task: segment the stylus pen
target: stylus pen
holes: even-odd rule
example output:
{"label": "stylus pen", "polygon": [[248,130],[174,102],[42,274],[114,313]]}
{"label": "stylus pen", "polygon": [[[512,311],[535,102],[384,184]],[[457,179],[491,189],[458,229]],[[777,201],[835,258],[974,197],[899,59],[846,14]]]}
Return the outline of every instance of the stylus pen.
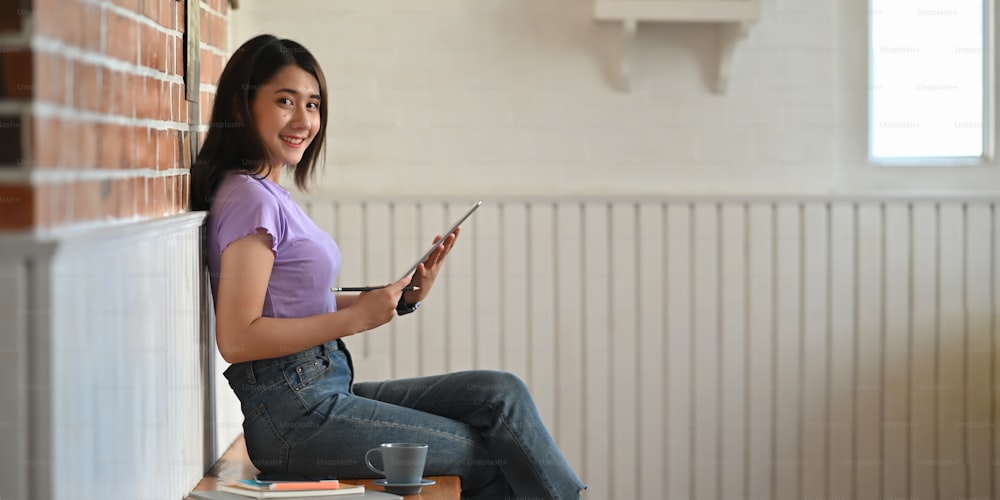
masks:
{"label": "stylus pen", "polygon": [[[366,292],[386,287],[384,286],[371,286],[369,287],[337,287],[331,288],[331,292]],[[415,291],[421,289],[417,286],[408,285],[403,288],[402,291]]]}

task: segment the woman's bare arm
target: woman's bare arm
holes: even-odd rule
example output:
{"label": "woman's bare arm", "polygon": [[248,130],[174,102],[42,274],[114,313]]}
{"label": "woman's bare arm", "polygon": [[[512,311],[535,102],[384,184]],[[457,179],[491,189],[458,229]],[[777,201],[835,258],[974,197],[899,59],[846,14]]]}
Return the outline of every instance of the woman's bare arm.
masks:
{"label": "woman's bare arm", "polygon": [[271,318],[262,316],[263,307],[267,286],[274,263],[274,255],[271,249],[271,236],[259,229],[257,234],[244,237],[231,243],[222,253],[216,307],[216,335],[220,353],[227,362],[233,363],[284,356],[339,338],[369,330],[390,321],[395,315],[395,308],[407,279],[356,297],[352,306],[335,312],[300,318]]}

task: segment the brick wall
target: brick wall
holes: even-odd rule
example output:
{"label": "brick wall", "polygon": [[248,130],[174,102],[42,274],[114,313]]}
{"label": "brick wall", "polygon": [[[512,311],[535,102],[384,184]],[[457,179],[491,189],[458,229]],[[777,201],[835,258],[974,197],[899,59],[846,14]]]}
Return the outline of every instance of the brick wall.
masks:
{"label": "brick wall", "polygon": [[0,230],[49,230],[67,227],[162,217],[186,211],[188,176],[193,144],[205,131],[216,83],[226,57],[229,8],[226,0],[200,2],[200,103],[190,103],[185,97],[185,40],[187,5],[198,5],[197,0],[0,0]]}

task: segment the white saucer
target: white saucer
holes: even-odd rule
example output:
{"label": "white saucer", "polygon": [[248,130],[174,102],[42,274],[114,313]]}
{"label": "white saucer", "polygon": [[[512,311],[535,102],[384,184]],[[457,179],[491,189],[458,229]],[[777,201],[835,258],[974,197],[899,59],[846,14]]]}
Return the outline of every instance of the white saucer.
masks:
{"label": "white saucer", "polygon": [[384,487],[386,492],[402,495],[410,495],[419,494],[423,486],[429,486],[437,483],[435,480],[423,479],[418,483],[397,483],[389,484],[386,479],[378,479],[373,481],[374,485]]}

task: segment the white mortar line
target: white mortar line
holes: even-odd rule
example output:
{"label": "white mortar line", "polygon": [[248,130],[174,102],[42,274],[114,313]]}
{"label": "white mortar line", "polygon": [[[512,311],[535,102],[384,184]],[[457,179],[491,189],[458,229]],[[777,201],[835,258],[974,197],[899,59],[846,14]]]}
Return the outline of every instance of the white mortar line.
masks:
{"label": "white mortar line", "polygon": [[28,168],[24,167],[0,169],[0,184],[29,184],[34,186],[50,184],[79,182],[84,181],[99,181],[144,178],[160,178],[180,176],[190,174],[189,170],[185,168],[176,168],[161,170],[147,168],[129,169],[90,169],[86,170],[65,168],[49,168],[44,167]]}

